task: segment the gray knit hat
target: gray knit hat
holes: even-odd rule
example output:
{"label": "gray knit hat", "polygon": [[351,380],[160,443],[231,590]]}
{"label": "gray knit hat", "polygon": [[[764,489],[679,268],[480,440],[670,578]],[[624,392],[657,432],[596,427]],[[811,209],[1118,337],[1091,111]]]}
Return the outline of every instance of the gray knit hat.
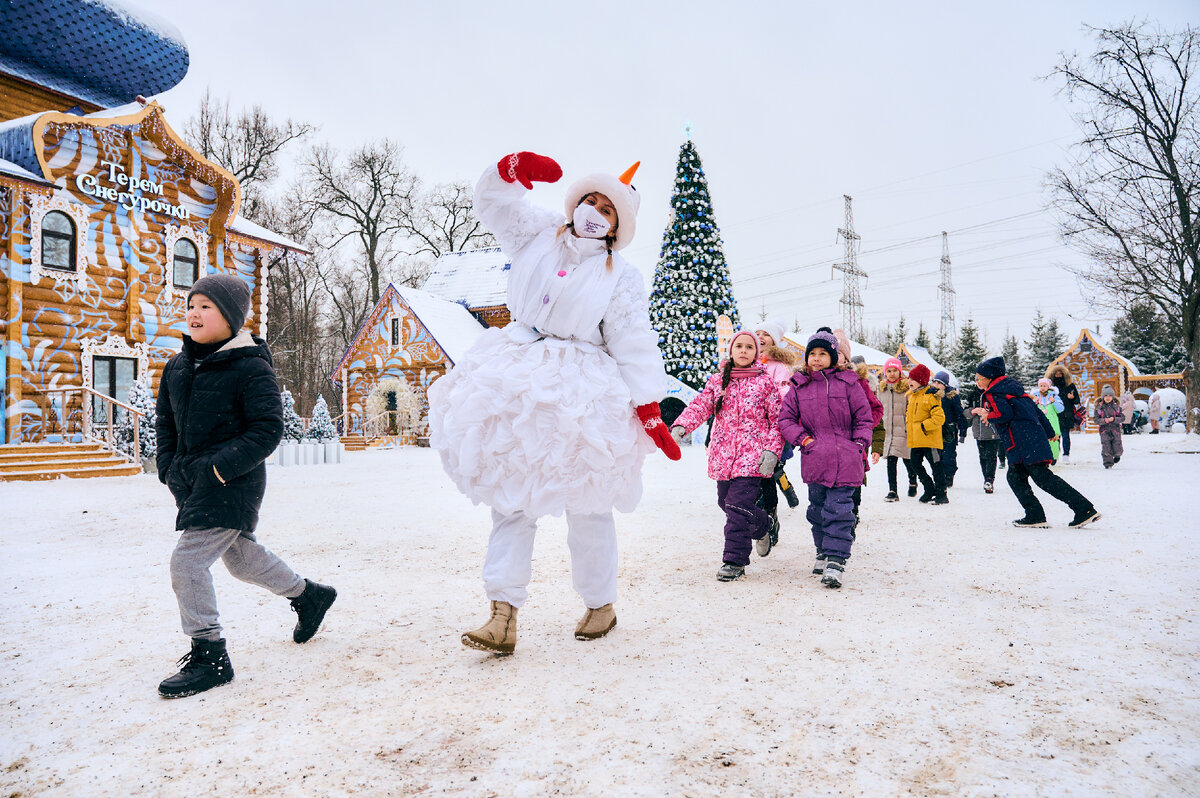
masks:
{"label": "gray knit hat", "polygon": [[217,307],[230,326],[231,331],[235,334],[241,329],[249,312],[251,303],[251,291],[245,281],[236,276],[228,274],[217,274],[203,277],[195,282],[188,293],[188,302],[195,294],[201,294],[209,298]]}

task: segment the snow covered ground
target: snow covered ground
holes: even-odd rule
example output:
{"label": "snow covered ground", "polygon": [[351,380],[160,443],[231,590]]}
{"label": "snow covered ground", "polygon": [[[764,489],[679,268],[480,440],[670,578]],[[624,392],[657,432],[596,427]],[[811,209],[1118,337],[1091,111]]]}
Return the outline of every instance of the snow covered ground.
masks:
{"label": "snow covered ground", "polygon": [[320,634],[304,647],[291,643],[289,604],[214,569],[236,681],[198,697],[164,702],[155,689],[185,650],[166,567],[174,541],[169,495],[152,476],[52,483],[1,483],[0,667],[0,794],[25,796],[206,795],[922,795],[1196,795],[1200,789],[1199,623],[1200,455],[1195,435],[1129,436],[1121,465],[1104,472],[1095,435],[1077,436],[1074,463],[1059,470],[1102,509],[1104,520],[1083,531],[1068,530],[1066,507],[1048,504],[1052,530],[1017,530],[1008,525],[1020,512],[1006,485],[985,496],[970,440],[949,507],[883,503],[882,470],[874,471],[845,589],[830,592],[810,574],[811,546],[801,509],[783,511],[782,544],[735,583],[717,583],[722,522],[700,448],[689,448],[680,464],[652,458],[642,508],[617,520],[623,543],[618,627],[605,639],[584,644],[571,636],[582,607],[571,590],[563,522],[544,521],[515,656],[500,659],[462,648],[458,637],[487,617],[479,578],[489,514],[456,494],[430,450],[414,449],[350,454],[342,466],[272,469],[259,538],[304,574],[335,585],[341,594]]}

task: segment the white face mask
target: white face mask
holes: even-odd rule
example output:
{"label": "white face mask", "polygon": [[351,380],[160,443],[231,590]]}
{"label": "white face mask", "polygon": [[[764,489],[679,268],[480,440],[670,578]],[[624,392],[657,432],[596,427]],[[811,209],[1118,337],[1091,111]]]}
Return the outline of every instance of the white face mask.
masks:
{"label": "white face mask", "polygon": [[573,214],[573,223],[575,232],[581,237],[598,239],[603,237],[609,232],[611,225],[594,206],[584,202],[577,206]]}

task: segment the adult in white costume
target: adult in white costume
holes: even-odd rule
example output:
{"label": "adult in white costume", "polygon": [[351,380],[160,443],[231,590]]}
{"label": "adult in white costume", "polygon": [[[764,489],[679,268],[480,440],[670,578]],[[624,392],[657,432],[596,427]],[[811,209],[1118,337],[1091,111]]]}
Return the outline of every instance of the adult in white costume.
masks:
{"label": "adult in white costume", "polygon": [[440,452],[446,472],[469,499],[491,505],[493,525],[482,575],[492,614],[485,626],[462,635],[465,646],[502,654],[512,653],[516,640],[516,613],[526,600],[538,516],[566,514],[574,587],[587,607],[574,635],[584,640],[602,637],[614,627],[618,556],[613,510],[632,511],[641,497],[641,463],[656,445],[676,460],[680,451],[660,418],[657,402],[666,394],[666,377],[640,273],[615,252],[632,241],[640,198],[630,182],[636,165],[620,177],[595,173],[576,182],[567,190],[567,220],[524,199],[533,181],[556,182],[562,171],[552,159],[524,151],[506,157],[486,171],[476,187],[474,209],[512,260],[506,297],[512,320],[508,327],[488,329],[449,373],[429,387],[431,446]]}

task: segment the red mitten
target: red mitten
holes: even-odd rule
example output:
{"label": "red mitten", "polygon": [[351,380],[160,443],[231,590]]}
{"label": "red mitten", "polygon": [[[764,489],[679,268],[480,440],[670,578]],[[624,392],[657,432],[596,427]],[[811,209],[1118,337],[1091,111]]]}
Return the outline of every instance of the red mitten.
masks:
{"label": "red mitten", "polygon": [[677,461],[681,459],[681,450],[662,420],[658,403],[655,402],[636,407],[636,413],[642,424],[643,428],[658,448],[664,452],[669,459]]}
{"label": "red mitten", "polygon": [[562,169],[553,159],[527,151],[505,155],[497,164],[499,175],[507,182],[519,182],[527,189],[532,189],[532,181],[554,183],[562,177]]}

